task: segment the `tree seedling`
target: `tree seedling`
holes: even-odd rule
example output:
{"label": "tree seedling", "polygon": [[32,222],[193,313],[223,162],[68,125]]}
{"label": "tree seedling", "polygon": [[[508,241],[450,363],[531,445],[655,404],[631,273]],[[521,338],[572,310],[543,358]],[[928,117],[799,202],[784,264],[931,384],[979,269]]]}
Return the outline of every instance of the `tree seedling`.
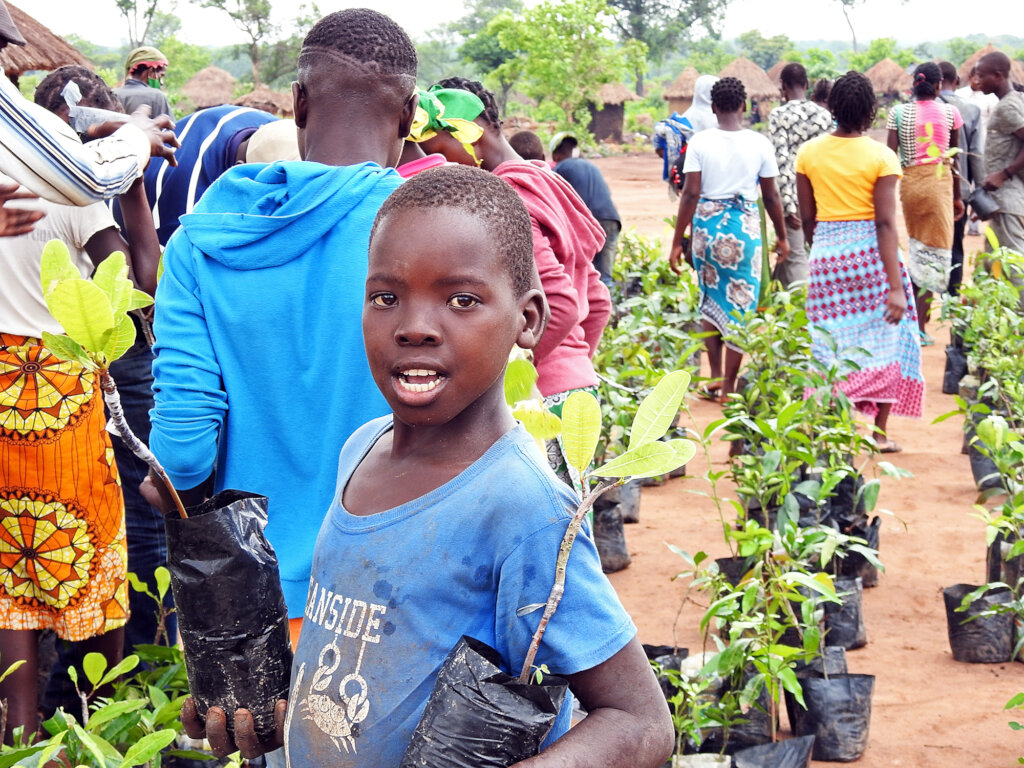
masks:
{"label": "tree seedling", "polygon": [[128,268],[124,253],[119,251],[112,253],[98,265],[91,279],[83,278],[72,262],[66,245],[53,239],[44,246],[41,262],[41,278],[43,295],[50,313],[64,328],[66,336],[43,332],[43,345],[57,357],[75,362],[97,374],[112,427],[133,453],[147,464],[166,486],[182,518],[187,517],[184,507],[163,467],[146,445],[135,436],[125,419],[116,385],[109,371],[109,365],[130,349],[136,338],[135,327],[128,313],[153,304],[152,297],[134,288],[128,277]]}

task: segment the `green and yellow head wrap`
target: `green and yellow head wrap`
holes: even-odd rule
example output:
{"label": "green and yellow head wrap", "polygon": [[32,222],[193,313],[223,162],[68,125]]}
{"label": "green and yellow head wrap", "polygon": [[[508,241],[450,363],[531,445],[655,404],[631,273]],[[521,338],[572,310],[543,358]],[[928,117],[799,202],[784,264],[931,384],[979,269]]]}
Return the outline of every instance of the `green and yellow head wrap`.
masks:
{"label": "green and yellow head wrap", "polygon": [[473,146],[483,134],[483,128],[472,121],[484,111],[484,103],[474,94],[464,90],[439,88],[435,87],[428,91],[418,90],[419,102],[408,140],[418,143],[430,139],[442,130],[450,133],[479,165]]}

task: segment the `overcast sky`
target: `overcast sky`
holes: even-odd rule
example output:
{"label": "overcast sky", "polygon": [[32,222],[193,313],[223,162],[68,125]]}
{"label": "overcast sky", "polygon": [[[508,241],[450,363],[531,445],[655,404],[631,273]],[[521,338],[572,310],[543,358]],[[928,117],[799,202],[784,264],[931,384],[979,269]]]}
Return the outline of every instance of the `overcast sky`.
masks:
{"label": "overcast sky", "polygon": [[[865,0],[850,12],[859,42],[890,35],[905,43],[942,40],[975,33],[1024,35],[1024,3],[1019,0],[993,0],[971,3],[957,0]],[[786,33],[792,40],[849,39],[849,31],[838,0],[732,0],[725,18],[724,35],[728,39],[752,28],[767,36]],[[59,34],[75,33],[97,44],[118,45],[126,36],[126,26],[113,0],[18,0],[14,2]],[[463,0],[433,0],[429,3],[411,0],[364,0],[358,3],[341,0],[319,0],[318,7],[324,13],[347,7],[362,6],[377,9],[395,18],[416,39],[437,25],[463,15]],[[220,45],[242,42],[244,38],[223,11],[199,8],[186,0],[178,0],[177,7],[183,22],[181,37],[186,41],[201,45]],[[301,0],[273,0],[274,20],[283,24],[295,15]]]}

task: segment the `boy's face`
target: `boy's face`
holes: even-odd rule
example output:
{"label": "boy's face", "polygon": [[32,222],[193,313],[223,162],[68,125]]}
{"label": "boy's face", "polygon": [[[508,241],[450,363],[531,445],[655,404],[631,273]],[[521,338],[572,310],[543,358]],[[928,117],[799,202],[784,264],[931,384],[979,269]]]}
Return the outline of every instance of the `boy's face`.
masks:
{"label": "boy's face", "polygon": [[510,350],[526,330],[522,299],[515,297],[510,278],[483,223],[457,208],[432,208],[392,212],[379,226],[371,243],[362,325],[367,356],[373,378],[399,421],[412,426],[445,424],[469,411],[482,411],[504,405],[503,374]]}
{"label": "boy's face", "polygon": [[981,91],[986,94],[995,93],[1003,78],[1001,74],[984,62],[980,62],[972,74],[972,89]]}

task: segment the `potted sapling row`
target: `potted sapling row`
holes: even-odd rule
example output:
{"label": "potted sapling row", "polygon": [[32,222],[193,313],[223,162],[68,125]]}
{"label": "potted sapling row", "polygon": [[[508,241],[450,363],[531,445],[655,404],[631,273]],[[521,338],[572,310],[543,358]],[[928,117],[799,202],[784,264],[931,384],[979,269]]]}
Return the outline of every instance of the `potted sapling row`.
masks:
{"label": "potted sapling row", "polygon": [[240,491],[226,490],[187,512],[163,467],[150,450],[132,432],[125,419],[109,365],[131,347],[137,334],[128,312],[152,304],[151,297],[132,287],[124,254],[116,251],[100,263],[91,279],[85,279],[72,264],[67,246],[56,240],[46,244],[41,261],[42,290],[49,310],[67,335],[43,334],[44,346],[57,357],[72,360],[98,375],[112,428],[163,484],[175,508],[166,517],[168,563],[191,692],[201,716],[214,704],[231,713],[240,707],[251,710],[260,737],[273,735],[275,701],[288,696],[291,656],[287,617],[275,554],[262,532],[266,524],[267,498]]}
{"label": "potted sapling row", "polygon": [[[402,768],[449,768],[454,765],[472,765],[476,768],[505,767],[536,754],[560,709],[567,689],[567,682],[534,667],[535,656],[564,593],[566,568],[576,537],[594,503],[605,491],[631,479],[662,475],[689,461],[697,449],[688,439],[662,440],[674,423],[691,377],[684,370],[666,374],[637,408],[625,452],[588,472],[601,434],[601,408],[596,398],[585,392],[574,392],[564,403],[561,418],[561,436],[567,461],[581,476],[584,496],[567,525],[553,568],[553,583],[546,602],[519,607],[518,616],[542,612],[518,675],[502,667],[498,652],[476,639],[463,637],[446,659],[401,763]],[[513,412],[520,417],[526,409],[518,408]]]}

